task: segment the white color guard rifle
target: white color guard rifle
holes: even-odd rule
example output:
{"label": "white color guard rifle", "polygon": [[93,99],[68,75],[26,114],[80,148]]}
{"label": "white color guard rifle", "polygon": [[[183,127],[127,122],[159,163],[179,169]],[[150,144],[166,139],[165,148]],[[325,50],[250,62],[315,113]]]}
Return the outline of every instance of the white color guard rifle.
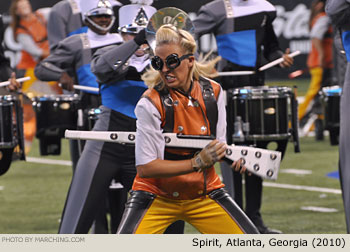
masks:
{"label": "white color guard rifle", "polygon": [[[250,172],[265,179],[276,180],[277,178],[281,160],[281,152],[263,149],[246,146],[228,145],[227,148],[225,158],[232,161],[242,159],[244,164],[249,172]],[[136,132],[125,132],[103,131],[89,131],[67,130],[65,132],[65,138],[83,140],[93,140],[118,143],[123,144],[135,144],[136,138]],[[182,135],[174,133],[163,133],[166,147],[179,148],[202,149],[214,139],[204,136],[196,136]]]}

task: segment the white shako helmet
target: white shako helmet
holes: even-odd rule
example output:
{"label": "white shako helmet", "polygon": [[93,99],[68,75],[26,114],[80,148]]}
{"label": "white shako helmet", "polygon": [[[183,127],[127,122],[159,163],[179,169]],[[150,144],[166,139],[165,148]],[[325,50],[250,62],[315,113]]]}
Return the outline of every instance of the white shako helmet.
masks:
{"label": "white shako helmet", "polygon": [[[83,0],[82,2],[81,0],[81,5],[82,13],[84,17],[84,20],[86,20],[96,28],[102,31],[106,32],[110,30],[114,23],[115,19],[114,13],[111,2],[107,0]],[[111,16],[112,19],[110,25],[107,27],[103,27],[95,23],[90,17],[96,16],[100,16],[98,15],[106,15]]]}
{"label": "white shako helmet", "polygon": [[123,33],[127,33],[136,34],[147,26],[149,20],[153,14],[157,11],[154,7],[150,6],[153,2],[153,0],[131,0],[132,4],[122,6],[119,10],[119,26],[118,31]]}

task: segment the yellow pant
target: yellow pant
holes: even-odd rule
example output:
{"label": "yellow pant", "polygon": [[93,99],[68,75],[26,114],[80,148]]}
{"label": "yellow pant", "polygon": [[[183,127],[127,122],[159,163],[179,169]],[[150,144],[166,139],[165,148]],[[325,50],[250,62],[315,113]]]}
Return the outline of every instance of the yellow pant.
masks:
{"label": "yellow pant", "polygon": [[323,69],[320,67],[310,68],[311,80],[310,85],[305,96],[305,101],[304,99],[303,103],[299,104],[298,113],[298,117],[300,121],[305,115],[308,107],[311,101],[312,101],[319,91],[321,87],[322,78],[323,74]]}
{"label": "yellow pant", "polygon": [[176,200],[168,199],[163,197],[157,196],[143,217],[135,231],[138,234],[162,234],[170,224],[181,219],[191,224],[200,232],[206,234],[216,234],[220,233],[231,234],[242,234],[243,231],[235,220],[217,202],[209,198],[208,196],[192,200]]}

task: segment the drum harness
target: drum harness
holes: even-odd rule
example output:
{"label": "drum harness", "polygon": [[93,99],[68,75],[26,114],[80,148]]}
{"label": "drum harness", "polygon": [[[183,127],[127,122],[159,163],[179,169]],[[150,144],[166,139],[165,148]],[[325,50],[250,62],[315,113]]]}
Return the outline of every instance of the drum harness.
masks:
{"label": "drum harness", "polygon": [[[202,112],[203,117],[208,119],[209,123],[210,131],[211,135],[209,137],[214,140],[216,136],[216,129],[218,118],[218,110],[217,103],[213,89],[213,88],[209,80],[204,78],[200,77],[199,81],[202,92],[203,99],[206,110],[206,116],[202,108],[198,102],[198,104]],[[170,94],[168,88],[160,88],[160,84],[154,88],[159,93],[163,107],[165,111],[165,121],[162,127],[164,133],[174,133],[174,112],[173,101]],[[170,153],[165,150],[165,158],[172,160],[182,160],[190,158],[194,156],[193,154],[185,155],[181,155]],[[203,172],[204,181],[204,185],[203,196],[207,195],[206,182],[206,169]],[[191,102],[197,102],[194,98],[176,89],[174,90],[188,97]],[[190,90],[192,89],[193,81],[191,84]]]}

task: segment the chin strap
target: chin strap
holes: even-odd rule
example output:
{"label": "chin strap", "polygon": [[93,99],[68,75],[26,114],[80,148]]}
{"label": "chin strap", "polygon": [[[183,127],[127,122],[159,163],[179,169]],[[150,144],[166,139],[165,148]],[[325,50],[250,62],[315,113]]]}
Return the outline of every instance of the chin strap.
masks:
{"label": "chin strap", "polygon": [[94,27],[97,29],[98,29],[104,32],[108,32],[112,27],[114,23],[115,19],[114,15],[113,17],[112,15],[112,19],[110,23],[107,27],[103,27],[97,24],[91,19],[87,16],[86,15],[85,20],[86,20]]}

